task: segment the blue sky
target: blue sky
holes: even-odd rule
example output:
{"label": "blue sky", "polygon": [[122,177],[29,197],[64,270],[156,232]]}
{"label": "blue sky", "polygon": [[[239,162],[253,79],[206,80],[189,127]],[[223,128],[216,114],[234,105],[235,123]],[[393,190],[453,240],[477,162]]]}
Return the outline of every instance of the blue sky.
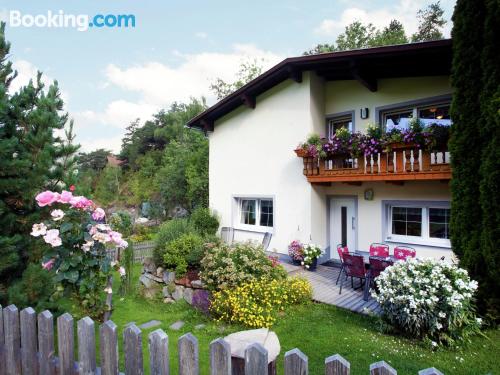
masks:
{"label": "blue sky", "polygon": [[[47,83],[57,78],[66,103],[66,108],[75,122],[77,140],[86,151],[102,147],[118,152],[125,127],[136,118],[147,119],[158,109],[165,108],[174,101],[187,101],[191,97],[205,96],[211,105],[216,101],[208,89],[209,83],[219,76],[229,81],[233,78],[241,62],[256,58],[267,68],[289,56],[297,55],[318,43],[333,41],[346,25],[355,20],[371,22],[377,26],[385,26],[393,17],[402,21],[408,33],[415,31],[417,25],[416,12],[431,2],[423,0],[400,0],[390,1],[370,0],[306,1],[284,0],[243,2],[220,0],[84,0],[38,0],[10,1],[0,0],[0,18],[8,20],[11,10],[33,15],[62,11],[66,14],[135,14],[136,28],[93,28],[83,32],[72,28],[7,27],[7,38],[12,44],[10,57],[19,73],[14,89],[24,84],[39,70],[45,73]],[[446,19],[450,19],[455,0],[441,0]],[[450,22],[446,29],[447,36],[451,27]]]}

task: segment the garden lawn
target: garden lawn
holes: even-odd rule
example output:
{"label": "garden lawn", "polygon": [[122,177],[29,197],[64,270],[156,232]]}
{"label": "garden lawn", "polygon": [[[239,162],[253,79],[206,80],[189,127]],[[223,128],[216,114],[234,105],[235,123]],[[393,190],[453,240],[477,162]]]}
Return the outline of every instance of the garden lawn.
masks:
{"label": "garden lawn", "polygon": [[[350,312],[336,307],[323,304],[312,303],[305,305],[292,307],[278,319],[273,329],[278,335],[281,345],[281,355],[278,361],[278,373],[283,373],[283,353],[297,347],[309,357],[310,374],[324,374],[324,361],[326,357],[338,353],[351,363],[351,374],[367,374],[370,364],[384,359],[401,374],[417,374],[419,370],[434,366],[446,374],[497,374],[500,363],[500,358],[493,353],[500,353],[500,331],[491,329],[485,332],[485,337],[479,336],[474,338],[471,344],[457,348],[432,351],[418,343],[404,338],[380,333],[377,329],[377,319]],[[160,327],[169,335],[171,373],[177,373],[177,339],[185,333],[192,332],[199,340],[200,374],[209,374],[209,345],[212,340],[243,329],[243,327],[213,322],[183,301],[175,304],[165,304],[160,301],[150,301],[134,295],[121,298],[114,294],[114,310],[111,318],[119,328],[121,369],[123,370],[122,332],[127,323],[132,322],[139,325],[154,319],[161,321],[162,325],[143,331],[143,347],[145,372],[149,374],[149,356],[147,335]],[[169,325],[181,319],[185,324],[180,331],[169,330]],[[206,324],[203,329],[195,330],[197,324]]]}

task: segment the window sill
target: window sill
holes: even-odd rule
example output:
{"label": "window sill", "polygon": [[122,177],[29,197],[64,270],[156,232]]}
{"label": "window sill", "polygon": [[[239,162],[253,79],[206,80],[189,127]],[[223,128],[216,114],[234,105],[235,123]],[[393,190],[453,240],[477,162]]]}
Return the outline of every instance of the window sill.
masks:
{"label": "window sill", "polygon": [[264,233],[269,232],[274,234],[274,228],[272,227],[255,226],[247,225],[237,225],[239,226],[234,226],[234,230],[249,232],[262,233]]}
{"label": "window sill", "polygon": [[408,238],[396,238],[393,237],[389,238],[385,238],[384,242],[393,243],[398,243],[403,244],[423,246],[430,247],[436,247],[448,249],[451,249],[451,243],[448,241],[435,241],[428,239],[424,239],[414,238],[416,239]]}

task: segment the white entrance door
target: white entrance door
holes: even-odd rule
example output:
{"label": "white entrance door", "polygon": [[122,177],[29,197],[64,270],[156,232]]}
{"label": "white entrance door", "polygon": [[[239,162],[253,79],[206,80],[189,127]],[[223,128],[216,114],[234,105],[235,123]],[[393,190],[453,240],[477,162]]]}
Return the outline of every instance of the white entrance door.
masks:
{"label": "white entrance door", "polygon": [[331,198],[330,207],[330,253],[332,258],[338,259],[337,248],[338,243],[343,245],[341,246],[348,246],[349,251],[356,251],[356,227],[357,223],[356,216],[356,207],[354,198]]}

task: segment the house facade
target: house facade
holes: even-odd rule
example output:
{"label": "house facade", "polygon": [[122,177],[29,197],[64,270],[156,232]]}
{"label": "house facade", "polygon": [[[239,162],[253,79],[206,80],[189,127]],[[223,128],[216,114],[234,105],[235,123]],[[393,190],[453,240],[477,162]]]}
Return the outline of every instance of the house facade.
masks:
{"label": "house facade", "polygon": [[234,228],[235,240],[261,240],[266,231],[274,234],[269,248],[283,254],[292,240],[317,244],[325,250],[324,260],[337,259],[336,245],[343,244],[354,250],[367,251],[371,243],[388,243],[391,249],[398,245],[406,245],[416,248],[418,257],[452,258],[448,229],[450,206],[450,187],[451,172],[448,152],[426,156],[416,150],[397,151],[372,158],[360,157],[337,169],[328,161],[298,157],[293,150],[312,133],[327,137],[340,128],[365,132],[369,124],[377,124],[385,130],[397,124],[404,127],[412,117],[450,125],[449,109],[452,93],[450,84],[451,40],[438,41],[299,57],[287,59],[190,121],[188,126],[205,130],[209,139],[209,206],[220,215],[222,226]]}

